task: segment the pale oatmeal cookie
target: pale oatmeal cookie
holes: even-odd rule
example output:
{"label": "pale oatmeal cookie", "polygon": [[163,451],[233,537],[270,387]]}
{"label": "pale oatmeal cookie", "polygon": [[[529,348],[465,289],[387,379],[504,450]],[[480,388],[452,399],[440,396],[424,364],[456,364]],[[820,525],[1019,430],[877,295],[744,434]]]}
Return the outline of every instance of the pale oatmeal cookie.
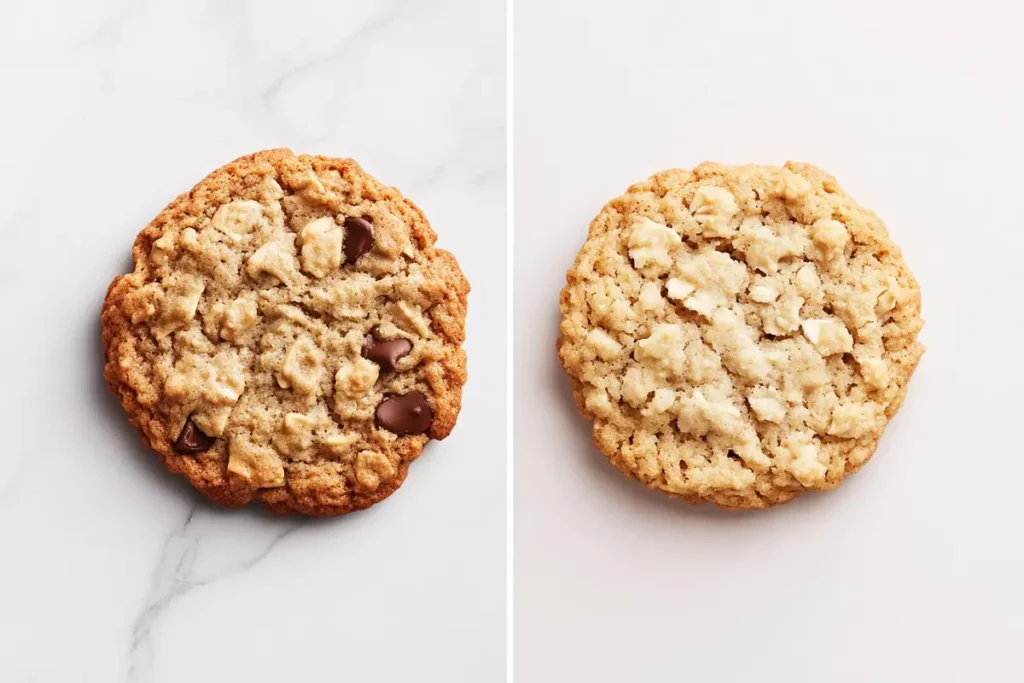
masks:
{"label": "pale oatmeal cookie", "polygon": [[787,501],[806,491],[832,489],[872,457],[886,424],[903,402],[909,380],[924,350],[915,339],[922,326],[919,288],[879,218],[856,204],[830,176],[809,165],[789,163],[782,168],[704,164],[691,171],[675,170],[659,173],[607,204],[590,226],[589,235],[568,275],[561,299],[562,324],[558,352],[583,415],[593,421],[594,442],[619,470],[649,486],[693,503],[709,500],[727,508],[762,508]]}
{"label": "pale oatmeal cookie", "polygon": [[433,247],[436,237],[420,210],[397,191],[368,176],[353,160],[293,155],[289,150],[271,150],[244,157],[213,172],[194,188],[174,201],[140,233],[134,245],[134,271],[112,281],[101,313],[107,382],[148,444],[172,471],[184,474],[196,488],[221,505],[238,506],[258,499],[274,512],[334,515],[367,507],[395,492],[429,439],[444,439],[455,425],[466,375],[466,358],[462,348],[469,286],[452,254]]}

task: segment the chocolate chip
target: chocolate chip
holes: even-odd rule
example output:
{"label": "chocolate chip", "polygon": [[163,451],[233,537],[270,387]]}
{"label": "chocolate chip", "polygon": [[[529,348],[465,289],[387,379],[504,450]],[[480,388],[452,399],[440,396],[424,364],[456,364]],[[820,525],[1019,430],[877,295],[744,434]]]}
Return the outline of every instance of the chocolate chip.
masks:
{"label": "chocolate chip", "polygon": [[383,340],[376,339],[372,333],[367,335],[362,351],[363,357],[377,364],[385,371],[395,371],[398,361],[410,353],[413,347],[412,341],[402,338]]}
{"label": "chocolate chip", "polygon": [[386,396],[376,409],[376,422],[379,427],[399,435],[410,434],[422,434],[428,431],[433,421],[433,412],[424,395],[416,390],[403,395],[394,395]]}
{"label": "chocolate chip", "polygon": [[195,425],[190,416],[187,420],[178,437],[174,445],[174,449],[178,452],[184,454],[196,454],[207,450],[215,443],[216,439],[205,434]]}
{"label": "chocolate chip", "polygon": [[346,259],[346,264],[352,264],[372,247],[374,242],[374,233],[372,224],[364,218],[350,216],[345,218],[344,223],[346,230],[344,241],[344,247]]}

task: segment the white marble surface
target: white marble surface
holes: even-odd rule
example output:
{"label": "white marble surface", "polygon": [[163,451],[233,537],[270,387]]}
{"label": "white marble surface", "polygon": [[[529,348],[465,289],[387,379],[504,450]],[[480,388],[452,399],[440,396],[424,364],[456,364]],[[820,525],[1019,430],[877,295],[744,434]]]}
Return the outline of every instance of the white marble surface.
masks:
{"label": "white marble surface", "polygon": [[[240,681],[499,681],[504,679],[505,465],[505,157],[504,3],[500,0],[242,2],[70,1],[0,3],[1,150],[0,355],[4,360],[0,421],[0,679],[5,683]],[[216,510],[155,464],[102,384],[98,313],[108,280],[130,266],[129,251],[136,232],[170,200],[212,169],[244,153],[273,146],[354,158],[377,177],[400,188],[426,211],[445,246],[458,256],[472,284],[468,338],[471,377],[459,425],[448,441],[432,444],[397,494],[369,511],[330,521],[277,520],[257,511]]]}

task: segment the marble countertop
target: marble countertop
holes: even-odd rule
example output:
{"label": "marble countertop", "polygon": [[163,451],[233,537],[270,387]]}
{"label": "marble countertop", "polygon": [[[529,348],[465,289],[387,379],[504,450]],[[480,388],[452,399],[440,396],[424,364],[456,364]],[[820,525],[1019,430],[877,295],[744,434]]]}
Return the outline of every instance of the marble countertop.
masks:
{"label": "marble countertop", "polygon": [[[0,216],[3,385],[0,469],[0,679],[6,683],[323,680],[501,681],[505,670],[505,5],[499,0],[232,2],[67,2],[5,3],[0,10],[0,71],[5,90],[0,168],[5,208]],[[440,236],[439,245],[456,253],[473,286],[468,327],[469,382],[459,426],[448,440],[430,445],[398,494],[368,511],[329,521],[272,518],[259,510],[227,511],[209,506],[182,481],[167,474],[143,446],[103,384],[98,314],[109,279],[130,268],[130,247],[136,234],[167,202],[219,165],[250,151],[276,146],[357,159],[371,174],[400,188],[423,208]]]}

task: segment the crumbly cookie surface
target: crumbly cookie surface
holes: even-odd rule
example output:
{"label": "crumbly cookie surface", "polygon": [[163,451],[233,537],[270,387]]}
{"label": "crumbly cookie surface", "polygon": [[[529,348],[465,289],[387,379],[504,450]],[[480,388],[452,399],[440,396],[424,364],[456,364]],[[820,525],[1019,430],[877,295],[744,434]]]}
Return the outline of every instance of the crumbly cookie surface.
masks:
{"label": "crumbly cookie surface", "polygon": [[367,174],[353,160],[294,155],[288,150],[269,150],[239,159],[217,170],[172,203],[138,235],[134,247],[134,271],[112,281],[101,313],[107,382],[151,447],[171,471],[183,473],[195,487],[220,504],[235,506],[258,500],[275,512],[332,515],[368,507],[396,490],[429,439],[444,439],[456,423],[467,365],[462,345],[469,286],[452,254],[433,247],[436,237],[419,208]]}
{"label": "crumbly cookie surface", "polygon": [[558,352],[583,415],[592,421],[595,445],[623,472],[648,486],[693,502],[710,501],[729,508],[761,508],[787,501],[806,491],[832,489],[871,458],[887,422],[901,406],[910,377],[925,349],[915,340],[922,325],[919,288],[879,218],[856,204],[831,177],[813,166],[789,162],[783,167],[703,164],[695,169],[660,172],[608,203],[591,224],[588,237],[569,272],[561,298],[562,321]]}

